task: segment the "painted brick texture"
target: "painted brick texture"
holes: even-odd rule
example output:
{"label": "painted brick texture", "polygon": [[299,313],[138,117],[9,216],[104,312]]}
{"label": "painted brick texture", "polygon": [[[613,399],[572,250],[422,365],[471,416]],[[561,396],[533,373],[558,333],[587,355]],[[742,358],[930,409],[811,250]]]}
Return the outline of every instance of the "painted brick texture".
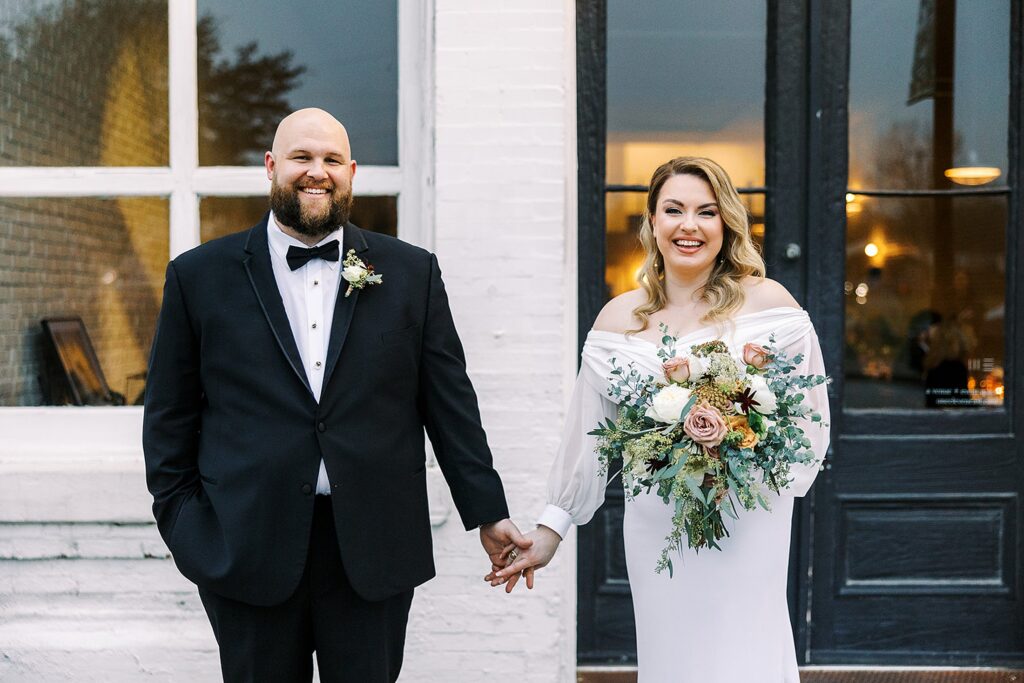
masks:
{"label": "painted brick texture", "polygon": [[[576,343],[566,338],[564,317],[575,315],[575,303],[566,298],[567,261],[566,242],[567,178],[575,176],[574,168],[567,168],[567,145],[574,132],[566,126],[572,93],[567,91],[567,75],[574,68],[566,39],[575,22],[562,3],[540,2],[507,3],[438,0],[436,6],[436,247],[480,402],[484,423],[515,521],[528,529],[544,504],[546,475],[559,438],[565,395],[566,349]],[[419,591],[414,602],[404,681],[480,681],[511,675],[522,681],[574,681],[574,580],[574,548],[568,543],[553,565],[538,574],[537,588],[528,594],[521,586],[511,596],[480,581],[487,568],[477,541],[452,520],[435,531],[439,576]]]}

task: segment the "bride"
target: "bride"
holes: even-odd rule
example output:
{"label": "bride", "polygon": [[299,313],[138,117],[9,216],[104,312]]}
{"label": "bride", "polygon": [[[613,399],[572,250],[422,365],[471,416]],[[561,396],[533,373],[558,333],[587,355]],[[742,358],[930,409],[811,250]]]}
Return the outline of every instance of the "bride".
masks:
{"label": "bride", "polygon": [[[510,591],[521,575],[532,589],[534,571],[549,562],[572,525],[586,524],[603,501],[607,478],[601,474],[591,430],[606,418],[616,419],[616,407],[607,394],[612,357],[622,366],[633,363],[645,374],[662,375],[658,351],[664,323],[682,351],[699,342],[722,338],[732,349],[741,349],[746,342],[767,343],[770,334],[790,358],[803,354],[797,374],[825,375],[818,339],[807,315],[782,285],[764,277],[764,263],[751,239],[746,211],[727,173],[716,163],[706,158],[680,157],[661,165],[652,176],[640,233],[645,259],[638,288],[614,298],[603,308],[584,344],[582,365],[567,413],[563,438],[548,480],[548,504],[539,519],[532,548],[510,552],[511,564],[488,575],[487,580]],[[829,445],[829,430],[807,420],[802,426],[817,463],[792,466],[792,483],[779,495],[764,491],[772,509],[744,511],[730,525],[731,535],[719,542],[723,550],[686,551],[674,560],[674,576],[654,571],[671,526],[672,511],[654,491],[625,502],[623,536],[636,622],[639,683],[664,683],[673,681],[781,683],[799,680],[786,594],[793,498],[807,494]],[[805,403],[828,423],[829,408],[826,384],[807,390]]]}

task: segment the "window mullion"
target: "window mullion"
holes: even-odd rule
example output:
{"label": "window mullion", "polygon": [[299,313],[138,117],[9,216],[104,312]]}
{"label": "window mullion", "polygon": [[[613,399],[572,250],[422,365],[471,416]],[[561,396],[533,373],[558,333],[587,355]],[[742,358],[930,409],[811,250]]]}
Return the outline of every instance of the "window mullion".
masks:
{"label": "window mullion", "polygon": [[404,240],[429,249],[433,244],[434,207],[433,202],[433,139],[434,0],[398,0],[398,43],[399,89],[398,143],[399,163],[402,177],[401,192],[398,197],[398,235]]}
{"label": "window mullion", "polygon": [[100,196],[167,196],[174,186],[168,168],[136,167],[9,167],[0,169],[0,197],[77,197]]}
{"label": "window mullion", "polygon": [[195,173],[198,166],[198,68],[197,11],[196,0],[178,0],[168,3],[170,165],[173,182],[170,205],[170,257],[200,244],[198,200],[194,186]]}

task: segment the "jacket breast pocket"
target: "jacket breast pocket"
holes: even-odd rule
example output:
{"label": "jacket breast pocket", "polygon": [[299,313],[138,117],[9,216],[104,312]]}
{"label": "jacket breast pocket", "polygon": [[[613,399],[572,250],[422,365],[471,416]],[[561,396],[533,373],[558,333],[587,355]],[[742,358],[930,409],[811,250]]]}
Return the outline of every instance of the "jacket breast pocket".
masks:
{"label": "jacket breast pocket", "polygon": [[405,328],[383,332],[380,334],[381,346],[388,347],[399,346],[405,344],[418,345],[421,329],[419,325],[413,325],[413,326]]}

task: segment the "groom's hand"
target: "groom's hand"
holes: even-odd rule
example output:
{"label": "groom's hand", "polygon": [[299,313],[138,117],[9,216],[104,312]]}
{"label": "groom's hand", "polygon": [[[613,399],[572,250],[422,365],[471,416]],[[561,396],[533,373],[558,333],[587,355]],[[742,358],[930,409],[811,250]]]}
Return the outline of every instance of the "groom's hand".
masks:
{"label": "groom's hand", "polygon": [[535,571],[546,566],[552,559],[562,539],[554,530],[539,524],[537,528],[526,535],[527,540],[531,542],[532,547],[522,552],[505,566],[500,568],[496,568],[485,578],[494,586],[506,582],[506,592],[510,592],[520,577],[524,575],[528,590],[533,588]]}
{"label": "groom's hand", "polygon": [[491,562],[492,574],[498,570],[505,567],[508,562],[509,554],[513,549],[520,553],[533,546],[533,541],[522,534],[516,525],[509,519],[504,519],[499,521],[483,525],[479,528],[481,543]]}

